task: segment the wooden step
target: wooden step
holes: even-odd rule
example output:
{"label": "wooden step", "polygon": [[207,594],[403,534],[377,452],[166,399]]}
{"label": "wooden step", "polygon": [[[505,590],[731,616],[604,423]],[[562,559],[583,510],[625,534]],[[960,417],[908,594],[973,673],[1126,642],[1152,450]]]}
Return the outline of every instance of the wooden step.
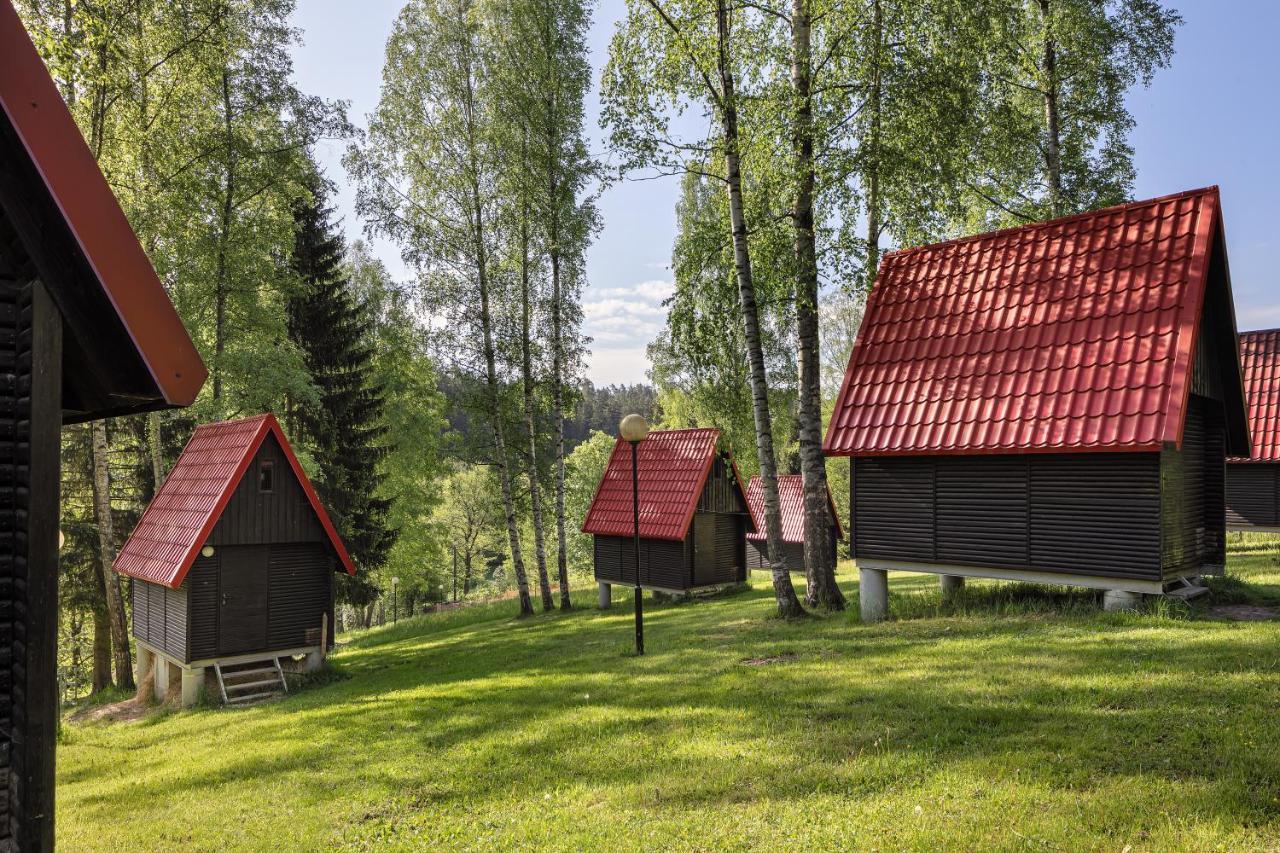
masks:
{"label": "wooden step", "polygon": [[268,666],[266,667],[256,667],[252,669],[234,670],[223,670],[223,677],[228,678],[269,673],[273,674],[277,671],[274,666]]}
{"label": "wooden step", "polygon": [[271,679],[261,680],[250,682],[227,682],[226,689],[229,695],[233,691],[243,690],[257,687],[268,686],[280,687],[280,683],[278,679],[273,678]]}
{"label": "wooden step", "polygon": [[[254,704],[272,697],[282,696],[288,693],[288,685],[278,658],[267,658],[260,661],[249,661],[238,665],[246,668],[225,670],[215,661],[213,665],[224,704],[240,706]],[[268,674],[275,677],[265,678],[259,677]],[[275,688],[265,690],[260,688]],[[257,691],[251,693],[244,691]]]}
{"label": "wooden step", "polygon": [[228,704],[240,705],[263,700],[274,697],[282,696],[283,694],[278,691],[270,691],[227,698]]}
{"label": "wooden step", "polygon": [[1177,598],[1186,601],[1191,600],[1209,592],[1209,588],[1205,586],[1187,586],[1167,591],[1165,595],[1172,598]]}

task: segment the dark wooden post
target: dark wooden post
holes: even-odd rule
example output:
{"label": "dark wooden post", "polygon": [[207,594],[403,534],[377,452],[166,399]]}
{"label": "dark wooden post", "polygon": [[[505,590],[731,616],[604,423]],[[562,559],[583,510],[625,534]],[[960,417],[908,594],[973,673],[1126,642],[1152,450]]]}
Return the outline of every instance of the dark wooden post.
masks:
{"label": "dark wooden post", "polygon": [[12,305],[15,310],[7,341],[0,341],[0,348],[14,359],[2,367],[10,380],[0,394],[0,451],[5,457],[6,481],[0,484],[0,573],[0,610],[3,614],[3,676],[10,703],[4,715],[1,747],[7,754],[7,826],[2,829],[18,850],[52,850],[54,842],[54,775],[58,712],[56,676],[58,541],[62,364],[62,320],[43,285],[34,281],[20,288]]}

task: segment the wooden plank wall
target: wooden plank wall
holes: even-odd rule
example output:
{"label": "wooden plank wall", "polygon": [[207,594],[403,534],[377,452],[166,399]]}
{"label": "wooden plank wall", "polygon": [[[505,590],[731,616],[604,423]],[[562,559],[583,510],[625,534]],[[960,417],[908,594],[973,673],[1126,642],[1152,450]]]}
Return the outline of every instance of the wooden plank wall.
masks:
{"label": "wooden plank wall", "polygon": [[1041,570],[1140,579],[1160,578],[1160,454],[1096,454],[1034,454],[1014,456],[934,457],[879,457],[855,459],[851,532],[855,556],[917,562]]}
{"label": "wooden plank wall", "polygon": [[[214,546],[249,545],[325,541],[325,535],[300,485],[294,476],[281,448],[273,436],[268,436],[236,488],[209,540]],[[274,474],[273,492],[266,494],[258,492],[258,465],[264,461],[272,462]]]}
{"label": "wooden plank wall", "polygon": [[1260,526],[1265,527],[1280,526],[1280,463],[1231,463],[1226,466],[1226,517],[1229,524],[1236,527]]}

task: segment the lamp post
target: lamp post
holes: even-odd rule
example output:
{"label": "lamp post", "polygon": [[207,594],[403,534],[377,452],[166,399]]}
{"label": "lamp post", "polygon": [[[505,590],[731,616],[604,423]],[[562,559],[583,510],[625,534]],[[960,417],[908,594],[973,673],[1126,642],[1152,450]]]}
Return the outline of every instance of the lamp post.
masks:
{"label": "lamp post", "polygon": [[397,623],[398,612],[397,593],[398,577],[391,577],[393,604],[393,624]]}
{"label": "lamp post", "polygon": [[638,488],[638,444],[645,439],[649,431],[649,427],[644,417],[638,414],[630,414],[622,419],[619,428],[620,436],[630,444],[633,493],[633,535],[634,569],[635,642],[637,655],[644,655],[642,592],[640,582],[640,534]]}

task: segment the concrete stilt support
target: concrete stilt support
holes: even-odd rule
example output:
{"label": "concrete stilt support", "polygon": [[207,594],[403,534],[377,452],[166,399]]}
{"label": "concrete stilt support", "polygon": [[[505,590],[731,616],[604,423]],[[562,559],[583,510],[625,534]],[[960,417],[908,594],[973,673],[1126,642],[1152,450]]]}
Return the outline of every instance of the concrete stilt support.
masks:
{"label": "concrete stilt support", "polygon": [[200,666],[195,668],[182,668],[181,673],[181,703],[184,708],[194,707],[200,700],[205,685],[205,668]]}
{"label": "concrete stilt support", "polygon": [[163,702],[166,697],[170,680],[170,671],[172,666],[168,660],[159,655],[154,655],[154,698],[159,702]]}
{"label": "concrete stilt support", "polygon": [[882,621],[887,618],[888,610],[888,597],[887,574],[886,570],[861,568],[860,573],[860,585],[859,589],[861,621],[869,623]]}
{"label": "concrete stilt support", "polygon": [[1103,609],[1110,612],[1123,611],[1130,611],[1139,609],[1143,600],[1143,594],[1136,592],[1117,590],[1105,590],[1103,597]]}
{"label": "concrete stilt support", "polygon": [[321,650],[317,650],[306,654],[301,666],[301,671],[305,673],[317,672],[322,668],[324,660],[324,656]]}
{"label": "concrete stilt support", "polygon": [[598,582],[598,607],[603,610],[611,608],[611,585],[604,582]]}
{"label": "concrete stilt support", "polygon": [[138,686],[138,698],[145,698],[142,693],[142,687],[144,682],[154,665],[155,657],[154,653],[140,643],[135,641],[135,670],[134,674],[135,682]]}
{"label": "concrete stilt support", "polygon": [[953,575],[942,575],[939,577],[940,589],[944,598],[952,596],[962,591],[965,585],[965,577]]}

